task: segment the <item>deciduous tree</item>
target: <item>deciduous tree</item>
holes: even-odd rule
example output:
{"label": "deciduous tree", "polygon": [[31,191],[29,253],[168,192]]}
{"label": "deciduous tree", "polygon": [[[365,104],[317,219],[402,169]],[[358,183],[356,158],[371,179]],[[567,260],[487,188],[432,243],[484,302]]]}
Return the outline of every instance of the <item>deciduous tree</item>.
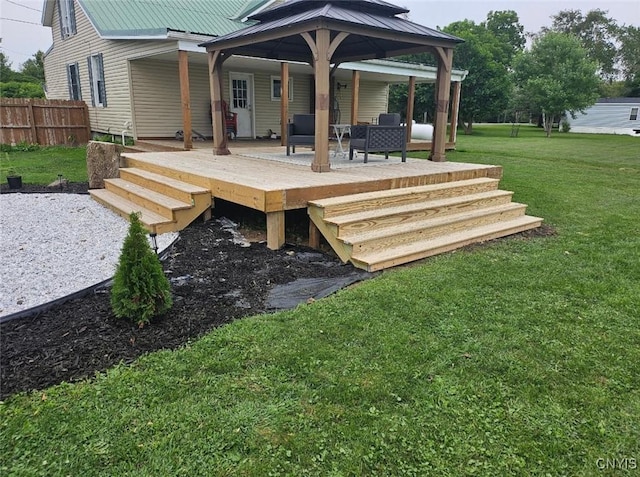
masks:
{"label": "deciduous tree", "polygon": [[504,57],[504,50],[498,38],[482,24],[478,25],[471,21],[466,20],[450,24],[443,30],[466,40],[457,46],[454,53],[454,67],[470,71],[466,78],[462,83],[459,121],[464,128],[465,134],[471,134],[473,123],[499,114],[507,108],[510,93],[512,86],[507,67],[502,61]]}
{"label": "deciduous tree", "polygon": [[[617,42],[621,31],[614,19],[607,16],[608,12],[600,9],[593,9],[584,16],[580,10],[564,10],[553,16],[553,23],[550,30],[563,33],[572,34],[579,38],[582,45],[585,49],[589,58],[598,63],[599,73],[602,78],[608,80],[614,80],[618,73],[617,65],[619,57]],[[544,34],[550,29],[543,29]]]}
{"label": "deciduous tree", "polygon": [[567,112],[572,115],[595,103],[598,96],[599,79],[597,75],[597,64],[589,59],[578,38],[572,35],[554,32],[548,32],[535,40],[530,50],[519,56],[515,64],[516,81],[533,105],[538,107],[543,113],[545,132],[550,138],[553,122]]}

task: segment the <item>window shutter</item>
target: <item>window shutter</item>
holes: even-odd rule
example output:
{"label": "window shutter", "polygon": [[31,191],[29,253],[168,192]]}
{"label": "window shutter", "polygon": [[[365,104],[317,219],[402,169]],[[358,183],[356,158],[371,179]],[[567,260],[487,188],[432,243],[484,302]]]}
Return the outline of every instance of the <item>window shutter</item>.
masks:
{"label": "window shutter", "polygon": [[59,18],[61,39],[62,38],[63,40],[65,37],[64,26],[63,19],[63,15],[64,13],[61,4],[63,0],[58,0],[57,2]]}
{"label": "window shutter", "polygon": [[69,99],[73,100],[74,99],[73,94],[73,87],[71,69],[71,65],[66,65],[67,78],[69,94]]}
{"label": "window shutter", "polygon": [[74,2],[75,1],[71,0],[69,2],[69,34],[72,35],[76,34],[76,26],[75,11]]}
{"label": "window shutter", "polygon": [[91,55],[87,57],[87,58],[89,77],[89,81],[91,93],[91,103],[95,108],[96,103],[95,99],[95,95],[98,93],[94,91],[94,90],[92,63]]}
{"label": "window shutter", "polygon": [[77,62],[74,64],[75,68],[75,73],[76,75],[75,80],[77,84],[77,86],[78,100],[82,100],[81,83],[80,78],[79,65]]}
{"label": "window shutter", "polygon": [[99,53],[98,57],[99,73],[98,79],[99,77],[99,83],[100,91],[102,99],[102,106],[107,108],[107,101],[106,90],[104,70],[103,63],[103,55]]}

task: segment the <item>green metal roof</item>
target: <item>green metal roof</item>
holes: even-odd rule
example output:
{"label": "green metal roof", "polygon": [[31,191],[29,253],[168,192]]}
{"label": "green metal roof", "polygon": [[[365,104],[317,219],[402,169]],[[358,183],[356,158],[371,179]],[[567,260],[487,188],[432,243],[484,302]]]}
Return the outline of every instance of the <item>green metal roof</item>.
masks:
{"label": "green metal roof", "polygon": [[254,22],[242,23],[240,20],[271,1],[269,0],[109,0],[78,0],[82,8],[102,37],[114,37],[156,36],[165,34],[169,31],[177,31],[214,36],[224,35],[237,30]]}

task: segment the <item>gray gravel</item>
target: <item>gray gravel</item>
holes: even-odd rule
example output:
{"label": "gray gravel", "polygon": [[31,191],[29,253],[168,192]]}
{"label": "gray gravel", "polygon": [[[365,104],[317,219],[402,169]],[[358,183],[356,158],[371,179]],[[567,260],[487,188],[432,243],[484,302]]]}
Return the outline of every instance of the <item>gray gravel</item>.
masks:
{"label": "gray gravel", "polygon": [[[123,242],[128,230],[128,221],[96,202],[87,195],[67,194],[0,194],[0,317],[49,302],[113,277]],[[159,249],[164,249],[178,236],[175,232],[158,236]]]}

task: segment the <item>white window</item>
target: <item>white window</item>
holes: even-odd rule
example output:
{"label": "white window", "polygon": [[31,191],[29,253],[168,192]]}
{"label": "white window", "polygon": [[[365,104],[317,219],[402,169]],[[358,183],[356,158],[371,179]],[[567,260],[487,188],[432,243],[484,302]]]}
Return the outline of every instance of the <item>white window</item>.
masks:
{"label": "white window", "polygon": [[88,62],[89,76],[91,91],[92,106],[97,107],[106,107],[107,105],[106,90],[104,77],[103,58],[103,54],[96,54],[88,57]]}
{"label": "white window", "polygon": [[[280,101],[282,93],[282,82],[280,76],[271,76],[271,101]],[[290,77],[288,83],[289,90],[288,93],[288,97],[289,101],[293,101],[293,79],[294,78]]]}
{"label": "white window", "polygon": [[76,31],[76,27],[74,7],[74,0],[58,0],[60,21],[61,31],[61,35],[63,39],[75,35]]}
{"label": "white window", "polygon": [[82,99],[80,82],[79,67],[78,63],[67,64],[67,76],[68,80],[69,96],[71,100],[80,100]]}
{"label": "white window", "polygon": [[639,111],[640,108],[636,107],[632,107],[631,110],[629,119],[632,120],[637,120]]}

